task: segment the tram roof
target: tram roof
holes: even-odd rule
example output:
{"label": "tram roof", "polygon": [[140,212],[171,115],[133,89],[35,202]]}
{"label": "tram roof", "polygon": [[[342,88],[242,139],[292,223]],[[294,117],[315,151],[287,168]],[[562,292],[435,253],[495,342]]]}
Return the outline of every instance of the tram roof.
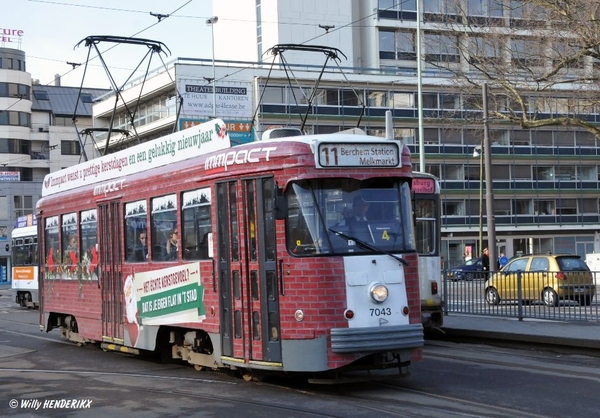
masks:
{"label": "tram roof", "polygon": [[[303,143],[311,147],[313,154],[318,154],[320,145],[344,145],[346,149],[356,147],[358,151],[368,154],[369,143],[379,146],[385,152],[393,153],[393,163],[386,163],[388,167],[399,167],[410,165],[410,151],[401,141],[392,141],[351,131],[332,134],[300,135],[268,139],[232,147],[225,123],[219,119],[214,119],[208,122],[107,155],[48,174],[44,180],[42,190],[43,197],[133,174],[202,156],[218,161],[218,154],[222,154],[229,149],[234,150],[260,146],[263,150],[270,144],[279,146],[284,143]],[[316,161],[322,167],[329,167],[324,162]],[[250,154],[251,150],[245,151]]]}

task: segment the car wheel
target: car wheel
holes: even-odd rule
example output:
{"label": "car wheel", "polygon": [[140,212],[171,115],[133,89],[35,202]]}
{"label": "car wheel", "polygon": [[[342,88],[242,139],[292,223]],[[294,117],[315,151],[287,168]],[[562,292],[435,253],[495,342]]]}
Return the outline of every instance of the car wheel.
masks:
{"label": "car wheel", "polygon": [[465,280],[470,281],[472,281],[474,277],[473,273],[467,273],[465,276]]}
{"label": "car wheel", "polygon": [[491,287],[490,287],[486,289],[485,294],[485,298],[487,303],[491,305],[498,305],[500,301],[500,298],[498,292],[495,288]]}
{"label": "car wheel", "polygon": [[542,295],[542,299],[545,305],[548,306],[557,306],[558,304],[558,296],[555,291],[551,288],[547,288],[543,290]]}
{"label": "car wheel", "polygon": [[592,300],[592,296],[588,296],[590,295],[586,296],[580,296],[576,298],[576,300],[579,304],[581,306],[587,306],[591,305]]}

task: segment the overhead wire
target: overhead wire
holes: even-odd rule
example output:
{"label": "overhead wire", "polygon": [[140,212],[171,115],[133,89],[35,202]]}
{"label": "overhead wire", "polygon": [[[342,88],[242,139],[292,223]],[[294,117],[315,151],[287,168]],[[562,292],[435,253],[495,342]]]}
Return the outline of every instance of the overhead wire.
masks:
{"label": "overhead wire", "polygon": [[[79,7],[119,12],[143,14],[150,13],[147,11],[100,6],[84,5],[55,1],[45,0],[27,0],[31,2],[50,4],[65,6]],[[322,34],[306,40],[299,44],[304,44],[323,37],[328,34],[350,27],[357,27],[357,24],[375,16],[381,11],[390,10],[398,5],[395,3],[384,9],[379,9],[375,12],[356,20],[343,25],[332,28]],[[185,15],[174,15],[180,10],[194,0],[189,0],[184,4],[165,16],[169,18],[181,18],[206,19],[206,17]],[[241,68],[236,71],[214,81],[220,81],[235,75],[243,71],[257,67],[253,64]],[[150,29],[167,18],[164,18],[130,36],[133,37]],[[311,23],[301,23],[293,22],[288,25],[315,26]],[[234,21],[247,22],[252,22],[255,20],[237,19],[233,19]],[[76,69],[71,69],[61,76],[65,76],[73,72]],[[116,45],[102,52],[107,52],[116,46]],[[122,67],[112,67],[114,68],[127,69]],[[93,60],[98,57],[92,57]],[[206,86],[210,85],[207,82]],[[61,62],[63,60],[56,60]]]}
{"label": "overhead wire", "polygon": [[[32,2],[52,4],[64,6],[69,6],[91,8],[112,11],[149,14],[151,12],[144,11],[114,8],[98,6],[83,5],[68,3],[43,0],[27,0]],[[185,3],[178,7],[170,13],[165,15],[165,18],[161,19],[129,36],[134,37],[148,30],[161,23],[168,18],[173,17],[173,15],[193,1],[194,0],[187,0]],[[100,52],[105,53],[119,46],[120,45],[116,44]],[[59,76],[62,77],[68,75],[77,69],[73,68]],[[96,54],[95,56],[89,57],[88,60],[90,61],[100,58]],[[51,81],[44,85],[50,85]],[[56,61],[63,62],[61,59]]]}

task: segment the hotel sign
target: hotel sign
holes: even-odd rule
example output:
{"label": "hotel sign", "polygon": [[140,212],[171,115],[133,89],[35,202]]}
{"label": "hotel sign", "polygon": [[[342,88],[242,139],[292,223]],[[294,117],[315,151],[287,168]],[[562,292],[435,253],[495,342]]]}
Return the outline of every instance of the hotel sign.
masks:
{"label": "hotel sign", "polygon": [[0,42],[3,43],[9,43],[16,42],[18,38],[22,37],[24,32],[20,29],[18,29],[4,28],[0,27]]}

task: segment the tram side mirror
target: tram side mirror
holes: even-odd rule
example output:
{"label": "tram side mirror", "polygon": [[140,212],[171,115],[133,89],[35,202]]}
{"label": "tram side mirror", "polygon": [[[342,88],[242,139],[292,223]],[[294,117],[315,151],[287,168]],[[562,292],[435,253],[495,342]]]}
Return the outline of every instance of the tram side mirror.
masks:
{"label": "tram side mirror", "polygon": [[9,251],[10,249],[10,248],[9,244],[6,244],[5,247],[5,251]]}
{"label": "tram side mirror", "polygon": [[287,201],[285,197],[281,195],[277,195],[275,198],[275,219],[280,220],[285,219],[287,212]]}

